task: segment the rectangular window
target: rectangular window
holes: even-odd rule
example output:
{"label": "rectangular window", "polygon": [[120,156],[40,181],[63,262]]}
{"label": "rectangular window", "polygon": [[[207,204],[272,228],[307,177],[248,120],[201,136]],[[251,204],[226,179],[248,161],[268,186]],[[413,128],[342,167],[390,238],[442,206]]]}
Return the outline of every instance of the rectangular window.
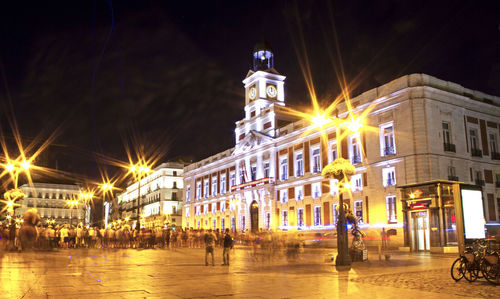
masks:
{"label": "rectangular window", "polygon": [[212,222],[212,229],[215,230],[216,230],[216,219],[213,219]]}
{"label": "rectangular window", "polygon": [[395,148],[393,123],[392,122],[380,126],[380,136],[381,156],[383,156],[394,155],[396,152]]}
{"label": "rectangular window", "polygon": [[245,175],[245,169],[242,167],[239,172],[240,185],[241,184],[246,182]]}
{"label": "rectangular window", "polygon": [[230,187],[232,191],[232,187],[236,185],[236,177],[234,172],[233,171],[230,175]]}
{"label": "rectangular window", "polygon": [[207,198],[209,197],[209,184],[208,180],[205,180],[204,183],[204,197]]}
{"label": "rectangular window", "polygon": [[204,207],[204,214],[208,214],[209,210],[208,208],[208,204],[205,204]]}
{"label": "rectangular window", "polygon": [[201,199],[201,182],[199,182],[197,183],[196,192],[196,198],[197,200]]}
{"label": "rectangular window", "polygon": [[226,177],[224,174],[222,177],[221,175],[220,182],[220,192],[221,194],[225,194],[226,192]]}
{"label": "rectangular window", "polygon": [[459,179],[456,175],[456,168],[452,166],[448,166],[448,180],[457,181],[459,181]]}
{"label": "rectangular window", "polygon": [[255,181],[257,178],[257,169],[256,165],[251,165],[250,170],[251,168],[251,181]]}
{"label": "rectangular window", "polygon": [[242,216],[241,217],[241,230],[244,232],[246,229],[246,223],[245,219],[246,220],[244,215]]}
{"label": "rectangular window", "polygon": [[387,197],[386,198],[386,205],[387,219],[388,223],[397,223],[397,216],[396,197],[394,196],[389,196]]}
{"label": "rectangular window", "polygon": [[357,217],[359,225],[363,223],[363,201],[355,201],[354,204],[354,208],[355,216]]}
{"label": "rectangular window", "polygon": [[282,158],[280,163],[281,175],[281,180],[284,181],[288,179],[288,167],[287,158]]}
{"label": "rectangular window", "polygon": [[298,153],[300,154],[297,154],[295,159],[296,161],[296,177],[300,177],[303,176],[303,157],[302,153]]}
{"label": "rectangular window", "polygon": [[201,212],[201,206],[196,206],[196,215],[199,216],[200,216]]}
{"label": "rectangular window", "polygon": [[264,164],[264,178],[266,178],[270,177],[270,165],[269,161],[265,161]]}
{"label": "rectangular window", "polygon": [[236,232],[236,228],[235,217],[231,217],[231,230],[233,233]]}
{"label": "rectangular window", "polygon": [[321,207],[319,206],[315,206],[314,209],[314,225],[316,226],[320,226],[321,224]]}
{"label": "rectangular window", "polygon": [[316,182],[318,183],[312,183],[312,198],[317,198],[321,197],[321,182]]}
{"label": "rectangular window", "polygon": [[383,168],[382,170],[383,182],[383,186],[386,187],[390,186],[394,186],[396,185],[395,172],[395,168],[393,167],[389,167],[387,168]]}
{"label": "rectangular window", "polygon": [[339,187],[338,184],[338,180],[334,179],[331,179],[330,182],[330,193],[333,197],[334,196],[338,195],[338,191]]}
{"label": "rectangular window", "polygon": [[499,152],[498,149],[498,145],[497,141],[496,134],[491,133],[490,132],[489,137],[490,150],[492,154],[492,158],[495,158],[495,156],[493,155],[497,154],[497,157]]}
{"label": "rectangular window", "polygon": [[349,151],[351,162],[353,165],[358,164],[362,162],[361,155],[361,147],[360,142],[359,133],[349,136],[350,143]]}
{"label": "rectangular window", "polygon": [[320,150],[319,148],[316,148],[312,149],[312,173],[320,173],[321,171],[321,163]]}
{"label": "rectangular window", "polygon": [[479,143],[478,134],[476,129],[470,129],[470,133],[469,135],[471,150],[471,155],[474,157],[482,157],[482,152],[479,148]]}
{"label": "rectangular window", "polygon": [[304,209],[300,208],[298,209],[297,210],[297,221],[298,227],[303,227],[304,225],[304,217],[303,210]]}
{"label": "rectangular window", "polygon": [[220,210],[221,212],[225,212],[226,204],[226,203],[227,202],[224,201],[220,202]]}
{"label": "rectangular window", "polygon": [[266,223],[265,221],[266,225],[266,229],[269,230],[271,229],[271,215],[268,211],[266,214]]}
{"label": "rectangular window", "polygon": [[298,186],[300,187],[295,187],[295,192],[296,200],[303,200],[304,198],[303,190],[303,186]]}
{"label": "rectangular window", "polygon": [[221,218],[221,231],[224,232],[225,230],[225,218]]}
{"label": "rectangular window", "polygon": [[216,213],[217,212],[217,208],[216,203],[212,203],[212,213]]}
{"label": "rectangular window", "polygon": [[331,145],[331,162],[335,161],[337,158],[337,147],[336,143],[335,143]]}
{"label": "rectangular window", "polygon": [[189,185],[187,186],[186,187],[186,202],[190,202],[190,185]]}
{"label": "rectangular window", "polygon": [[212,196],[216,196],[217,194],[217,178],[212,178]]}
{"label": "rectangular window", "polygon": [[190,210],[188,206],[185,210],[185,215],[186,217],[190,217]]}
{"label": "rectangular window", "polygon": [[360,174],[356,174],[351,177],[351,191],[354,192],[358,192],[362,190],[362,175]]}
{"label": "rectangular window", "polygon": [[280,190],[280,200],[283,204],[284,203],[288,201],[288,198],[287,189],[282,189],[284,190]]}
{"label": "rectangular window", "polygon": [[288,226],[288,212],[287,210],[283,210],[282,213],[282,226]]}
{"label": "rectangular window", "polygon": [[450,144],[452,143],[451,141],[450,124],[449,122],[442,122],[443,138],[444,143],[446,144]]}

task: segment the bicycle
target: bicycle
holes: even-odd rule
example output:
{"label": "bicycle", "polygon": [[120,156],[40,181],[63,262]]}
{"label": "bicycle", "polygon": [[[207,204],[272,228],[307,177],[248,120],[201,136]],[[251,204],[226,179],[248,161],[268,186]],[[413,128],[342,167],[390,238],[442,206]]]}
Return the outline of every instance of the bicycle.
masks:
{"label": "bicycle", "polygon": [[468,281],[471,282],[483,277],[481,267],[483,259],[486,253],[487,245],[485,240],[478,239],[473,241],[472,245],[467,247],[460,257],[454,261],[450,270],[451,276],[456,282],[464,278]]}
{"label": "bicycle", "polygon": [[498,252],[488,252],[484,257],[481,263],[480,268],[481,271],[485,279],[489,282],[493,284],[498,285],[500,284],[500,253]]}

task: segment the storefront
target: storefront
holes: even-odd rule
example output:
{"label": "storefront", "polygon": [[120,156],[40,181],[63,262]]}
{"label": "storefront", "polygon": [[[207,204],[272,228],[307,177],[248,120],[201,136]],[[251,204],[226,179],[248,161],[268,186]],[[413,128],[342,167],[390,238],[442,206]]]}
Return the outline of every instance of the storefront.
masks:
{"label": "storefront", "polygon": [[472,185],[450,181],[433,181],[425,183],[401,186],[404,221],[404,244],[407,249],[416,252],[420,251],[437,252],[458,252],[456,205],[461,198],[460,189],[462,185],[470,186]]}

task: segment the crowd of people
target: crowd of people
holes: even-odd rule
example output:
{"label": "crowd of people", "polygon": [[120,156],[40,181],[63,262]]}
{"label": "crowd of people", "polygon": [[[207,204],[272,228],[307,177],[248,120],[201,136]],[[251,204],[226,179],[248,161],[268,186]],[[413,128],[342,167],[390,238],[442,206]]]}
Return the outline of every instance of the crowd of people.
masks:
{"label": "crowd of people", "polygon": [[[205,235],[207,231],[202,229],[184,229],[177,227],[163,227],[134,229],[127,225],[119,226],[97,227],[88,227],[81,225],[74,226],[67,224],[62,225],[49,225],[36,227],[36,239],[34,243],[35,249],[46,250],[57,248],[175,248],[179,247],[198,248],[202,248],[205,244]],[[9,243],[16,249],[22,250],[19,235],[20,229],[11,227],[3,224],[0,228],[0,238]],[[214,246],[223,247],[224,234],[218,230],[214,230]]]}

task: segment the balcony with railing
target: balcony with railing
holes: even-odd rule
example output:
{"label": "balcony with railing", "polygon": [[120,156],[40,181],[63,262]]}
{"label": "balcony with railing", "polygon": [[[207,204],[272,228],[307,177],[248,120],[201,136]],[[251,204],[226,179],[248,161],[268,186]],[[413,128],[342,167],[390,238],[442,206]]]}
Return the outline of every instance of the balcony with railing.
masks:
{"label": "balcony with railing", "polygon": [[496,152],[491,152],[491,158],[494,160],[500,160],[500,153]]}
{"label": "balcony with railing", "polygon": [[459,180],[458,176],[453,176],[449,175],[448,178],[448,180],[453,181],[459,181]]}
{"label": "balcony with railing", "polygon": [[385,147],[384,148],[384,156],[394,155],[395,154],[395,150],[394,146],[387,146]]}
{"label": "balcony with railing", "polygon": [[443,145],[444,147],[444,151],[451,152],[456,152],[456,148],[455,144],[448,143],[444,143]]}
{"label": "balcony with railing", "polygon": [[476,179],[475,181],[475,185],[480,186],[485,186],[485,182],[484,180]]}
{"label": "balcony with railing", "polygon": [[479,149],[475,148],[471,148],[471,155],[474,157],[482,157],[482,151]]}

